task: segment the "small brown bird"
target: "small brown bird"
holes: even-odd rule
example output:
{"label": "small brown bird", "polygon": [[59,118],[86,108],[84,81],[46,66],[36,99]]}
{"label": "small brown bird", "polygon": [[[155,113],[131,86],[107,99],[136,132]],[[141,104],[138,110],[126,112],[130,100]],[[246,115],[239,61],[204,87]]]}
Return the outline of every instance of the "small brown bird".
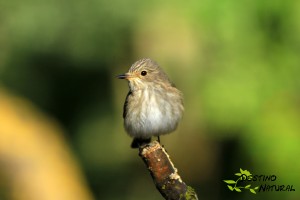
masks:
{"label": "small brown bird", "polygon": [[127,73],[117,76],[121,79],[126,79],[129,83],[129,91],[126,98],[123,111],[124,125],[126,132],[134,139],[131,145],[132,148],[137,148],[142,145],[150,142],[152,136],[157,136],[159,141],[159,136],[165,134],[169,133],[175,130],[182,116],[184,110],[182,93],[171,83],[167,76],[157,63],[148,58],[144,58],[136,62],[132,65]]}

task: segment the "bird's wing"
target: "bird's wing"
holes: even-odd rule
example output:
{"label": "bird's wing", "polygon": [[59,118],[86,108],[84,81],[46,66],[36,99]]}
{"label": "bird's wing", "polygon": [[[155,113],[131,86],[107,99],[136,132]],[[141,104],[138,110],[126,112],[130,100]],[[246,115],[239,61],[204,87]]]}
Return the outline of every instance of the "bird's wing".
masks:
{"label": "bird's wing", "polygon": [[125,118],[127,114],[127,110],[129,110],[127,108],[128,104],[128,100],[129,96],[133,93],[130,91],[129,91],[126,97],[125,102],[123,108],[123,118]]}

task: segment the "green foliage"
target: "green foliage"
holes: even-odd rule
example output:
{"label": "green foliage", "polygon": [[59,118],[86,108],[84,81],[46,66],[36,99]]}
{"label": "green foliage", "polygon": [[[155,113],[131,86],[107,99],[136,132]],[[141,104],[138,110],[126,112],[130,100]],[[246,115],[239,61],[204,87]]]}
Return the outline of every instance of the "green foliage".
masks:
{"label": "green foliage", "polygon": [[[186,111],[178,132],[166,137],[169,147],[173,149],[172,155],[181,163],[180,171],[187,173],[188,178],[194,181],[196,186],[206,185],[207,177],[216,178],[212,171],[220,170],[211,168],[220,157],[218,153],[224,143],[232,139],[239,145],[232,154],[222,155],[232,168],[251,163],[256,170],[271,173],[275,170],[281,181],[299,185],[300,175],[297,171],[300,167],[300,161],[295,159],[300,153],[299,119],[300,61],[299,57],[300,31],[300,6],[297,0],[283,1],[172,1],[152,1],[92,0],[88,1],[70,0],[29,1],[12,0],[0,2],[0,81],[5,87],[29,99],[62,124],[69,134],[69,139],[85,170],[94,194],[101,199],[121,199],[132,199],[132,195],[139,199],[152,199],[153,188],[147,177],[139,178],[144,169],[133,170],[136,166],[134,154],[129,148],[130,140],[122,128],[122,105],[127,91],[126,83],[115,80],[115,75],[126,71],[128,66],[141,57],[150,57],[159,62],[175,83],[184,93]],[[300,199],[287,192],[281,196],[269,193],[271,199]],[[239,192],[240,188],[229,185],[238,183],[233,180],[227,180],[229,190]],[[176,146],[183,136],[187,145],[180,148]],[[109,181],[111,176],[117,174],[119,182]],[[254,194],[256,189],[248,185],[244,187]],[[249,172],[244,170],[234,174],[239,177]],[[195,151],[203,160],[188,156],[195,156]],[[217,166],[223,169],[229,166]],[[145,195],[149,190],[151,195]]]}

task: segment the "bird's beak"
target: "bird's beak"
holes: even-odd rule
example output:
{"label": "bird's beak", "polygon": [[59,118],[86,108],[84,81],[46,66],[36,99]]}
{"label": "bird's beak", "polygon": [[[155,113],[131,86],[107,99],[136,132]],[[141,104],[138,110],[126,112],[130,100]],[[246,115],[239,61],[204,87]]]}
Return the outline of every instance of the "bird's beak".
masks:
{"label": "bird's beak", "polygon": [[127,77],[127,75],[126,74],[122,74],[117,76],[115,76],[119,79],[126,79]]}
{"label": "bird's beak", "polygon": [[118,75],[117,78],[122,79],[127,79],[128,80],[135,77],[133,74],[129,73],[125,73],[125,74]]}

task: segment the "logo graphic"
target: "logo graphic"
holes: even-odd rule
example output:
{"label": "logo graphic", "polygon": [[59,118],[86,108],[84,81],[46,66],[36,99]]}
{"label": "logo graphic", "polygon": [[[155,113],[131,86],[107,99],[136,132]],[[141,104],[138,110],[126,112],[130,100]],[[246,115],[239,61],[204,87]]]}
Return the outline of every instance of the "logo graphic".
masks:
{"label": "logo graphic", "polygon": [[240,167],[240,172],[234,174],[239,177],[236,181],[232,180],[222,180],[229,185],[226,186],[232,191],[241,192],[242,192],[242,189],[247,190],[249,190],[251,193],[256,194],[256,190],[260,189],[259,188],[259,186],[257,186],[251,187],[251,184],[245,185],[247,186],[242,186],[239,184],[237,184],[241,181],[251,181],[252,179],[252,174],[247,170],[242,170]]}

